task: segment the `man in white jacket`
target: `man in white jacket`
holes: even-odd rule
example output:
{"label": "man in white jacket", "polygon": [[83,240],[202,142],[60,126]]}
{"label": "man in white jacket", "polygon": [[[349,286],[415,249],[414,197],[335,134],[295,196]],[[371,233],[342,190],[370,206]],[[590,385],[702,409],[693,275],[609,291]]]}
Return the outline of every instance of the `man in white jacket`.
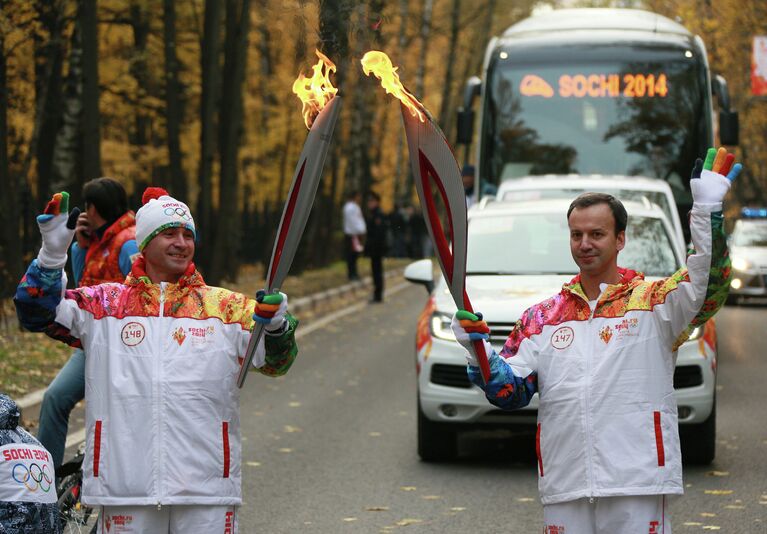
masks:
{"label": "man in white jacket", "polygon": [[697,160],[691,181],[694,202],[689,219],[695,252],[687,258],[687,265],[668,278],[653,282],[645,281],[642,274],[618,266],[618,254],[625,244],[626,212],[621,203],[610,195],[587,192],[573,201],[568,212],[571,253],[581,273],[553,297],[528,309],[515,325],[499,356],[487,342],[489,330],[482,317],[459,309],[452,322],[457,340],[468,349],[472,341],[483,340],[490,361],[491,375],[486,385],[469,351],[469,378],[484,391],[490,402],[506,410],[526,406],[537,391],[540,399],[536,443],[540,495],[544,508],[545,534],[613,534],[617,533],[670,534],[666,495],[683,494],[681,459],[673,378],[677,347],[686,340],[692,330],[710,318],[725,301],[729,285],[730,265],[723,227],[722,202],[740,168],[725,151],[710,149],[705,162]]}
{"label": "man in white jacket", "polygon": [[255,370],[270,377],[285,374],[297,355],[294,332],[298,321],[288,314],[285,294],[259,295],[257,300],[220,288],[207,286],[193,264],[195,228],[189,207],[158,188],[149,188],[136,217],[136,240],[141,254],[123,283],[108,283],[68,290],[62,276],[79,209],[68,212],[68,194],[57,194],[37,221],[43,237],[42,249],[18,286],[15,301],[22,325],[85,350],[86,448],[84,463],[83,503],[100,507],[99,531],[150,534],[237,533],[237,509],[241,502],[241,456],[237,378],[255,320],[266,325],[265,347],[260,345],[254,360]]}
{"label": "man in white jacket", "polygon": [[345,238],[344,245],[344,253],[347,264],[347,273],[349,281],[359,280],[357,268],[357,259],[364,249],[363,241],[367,230],[365,220],[360,206],[361,196],[358,191],[352,191],[347,194],[347,198],[342,210],[343,216],[343,230]]}

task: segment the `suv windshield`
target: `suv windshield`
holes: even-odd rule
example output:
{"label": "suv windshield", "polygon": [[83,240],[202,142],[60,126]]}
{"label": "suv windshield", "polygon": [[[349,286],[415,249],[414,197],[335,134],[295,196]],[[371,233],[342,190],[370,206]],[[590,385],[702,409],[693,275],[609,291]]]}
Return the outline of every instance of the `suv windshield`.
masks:
{"label": "suv windshield", "polygon": [[497,184],[506,179],[543,174],[591,174],[638,175],[666,180],[671,186],[678,203],[691,200],[687,184],[691,163],[707,149],[706,76],[699,58],[679,47],[616,45],[608,60],[602,47],[579,47],[575,50],[562,51],[563,59],[554,59],[554,50],[542,61],[540,52],[531,60],[524,50],[502,52],[493,59],[489,67],[482,141],[482,178]]}
{"label": "suv windshield", "polygon": [[731,236],[731,246],[737,246],[767,247],[767,220],[761,221],[754,221],[738,220]]}
{"label": "suv windshield", "polygon": [[[566,219],[561,212],[477,217],[470,220],[468,228],[467,274],[575,274],[579,270],[570,253],[569,230]],[[619,265],[643,272],[647,276],[665,277],[676,271],[679,267],[673,252],[671,241],[660,219],[647,217],[629,216],[625,248],[618,254]]]}

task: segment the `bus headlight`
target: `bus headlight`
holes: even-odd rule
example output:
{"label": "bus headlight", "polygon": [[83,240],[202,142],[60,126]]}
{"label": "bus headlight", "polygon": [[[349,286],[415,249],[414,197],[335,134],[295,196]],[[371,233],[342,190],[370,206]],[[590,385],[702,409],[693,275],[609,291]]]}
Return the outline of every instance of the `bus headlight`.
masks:
{"label": "bus headlight", "polygon": [[452,316],[442,312],[434,312],[431,317],[430,326],[432,335],[437,338],[450,341],[455,341],[456,339],[451,328]]}

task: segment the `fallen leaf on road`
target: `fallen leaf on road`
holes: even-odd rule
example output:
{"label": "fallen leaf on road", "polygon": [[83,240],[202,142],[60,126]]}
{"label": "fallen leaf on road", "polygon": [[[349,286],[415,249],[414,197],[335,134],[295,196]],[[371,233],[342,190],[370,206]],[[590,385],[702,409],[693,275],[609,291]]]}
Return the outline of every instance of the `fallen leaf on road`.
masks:
{"label": "fallen leaf on road", "polygon": [[423,522],[423,520],[419,519],[406,518],[402,520],[401,520],[396,523],[399,526],[407,526],[415,524],[418,524]]}
{"label": "fallen leaf on road", "polygon": [[705,525],[701,528],[704,530],[721,530],[721,528],[720,526],[710,525]]}
{"label": "fallen leaf on road", "polygon": [[297,401],[291,401],[289,404],[290,407],[300,407],[301,405],[301,403]]}
{"label": "fallen leaf on road", "polygon": [[720,477],[724,477],[729,476],[730,473],[726,471],[718,471],[714,470],[716,471],[710,471],[706,473],[707,476]]}
{"label": "fallen leaf on road", "polygon": [[370,506],[366,508],[366,511],[371,511],[375,512],[384,511],[388,511],[390,507],[384,506]]}
{"label": "fallen leaf on road", "polygon": [[467,509],[464,507],[451,507],[450,510],[456,512],[464,511]]}
{"label": "fallen leaf on road", "polygon": [[414,486],[402,486],[399,488],[403,491],[415,491],[418,489]]}
{"label": "fallen leaf on road", "polygon": [[437,495],[424,495],[423,494],[422,499],[427,500],[438,500],[442,498],[441,496]]}
{"label": "fallen leaf on road", "polygon": [[277,451],[284,453],[289,453],[293,452],[293,449],[291,448],[281,448]]}
{"label": "fallen leaf on road", "polygon": [[702,517],[716,517],[717,514],[716,513],[704,512],[699,515]]}
{"label": "fallen leaf on road", "polygon": [[261,463],[256,461],[250,461],[246,462],[246,465],[253,467],[257,467],[261,466]]}
{"label": "fallen leaf on road", "polygon": [[522,497],[515,499],[519,502],[534,502],[535,500],[534,498],[526,497]]}
{"label": "fallen leaf on road", "polygon": [[704,525],[700,522],[697,522],[690,521],[682,523],[685,526],[701,526]]}
{"label": "fallen leaf on road", "polygon": [[292,433],[303,432],[300,428],[289,425],[285,425],[284,428],[284,432],[288,433]]}
{"label": "fallen leaf on road", "polygon": [[342,521],[347,522],[353,522],[358,520],[358,518],[354,517],[346,517],[342,519],[344,520]]}
{"label": "fallen leaf on road", "polygon": [[746,507],[742,505],[726,505],[725,508],[728,509],[745,509]]}
{"label": "fallen leaf on road", "polygon": [[733,493],[733,490],[704,490],[705,495],[706,494],[713,495],[729,495]]}
{"label": "fallen leaf on road", "polygon": [[369,434],[368,435],[372,437],[378,437],[382,436],[382,433],[378,432],[369,432]]}

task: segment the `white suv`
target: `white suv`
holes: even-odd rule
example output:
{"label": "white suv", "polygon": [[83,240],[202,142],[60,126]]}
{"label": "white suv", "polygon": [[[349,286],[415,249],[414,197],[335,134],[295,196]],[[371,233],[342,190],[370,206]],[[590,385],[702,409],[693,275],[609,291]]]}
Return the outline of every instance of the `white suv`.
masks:
{"label": "white suv", "polygon": [[[515,322],[527,308],[557,293],[579,271],[570,254],[566,214],[570,200],[556,199],[521,203],[493,202],[472,208],[469,213],[466,288],[474,309],[482,312],[491,329],[491,343],[499,353]],[[536,423],[538,402],[537,393],[528,407],[514,411],[502,411],[490,404],[481,390],[469,382],[466,372],[465,350],[454,340],[450,325],[455,306],[442,276],[434,285],[432,261],[428,259],[409,264],[404,276],[412,282],[426,285],[431,294],[418,322],[416,341],[418,381],[418,453],[425,462],[452,459],[457,453],[457,436],[460,431],[500,427],[521,429]],[[715,450],[715,410],[716,334],[714,320],[694,331],[678,351],[674,384],[678,407],[683,457],[688,462],[711,463]],[[619,257],[620,265],[643,272],[648,280],[665,277],[676,271],[683,263],[673,227],[659,206],[645,202],[623,202],[629,215],[626,244]]]}

